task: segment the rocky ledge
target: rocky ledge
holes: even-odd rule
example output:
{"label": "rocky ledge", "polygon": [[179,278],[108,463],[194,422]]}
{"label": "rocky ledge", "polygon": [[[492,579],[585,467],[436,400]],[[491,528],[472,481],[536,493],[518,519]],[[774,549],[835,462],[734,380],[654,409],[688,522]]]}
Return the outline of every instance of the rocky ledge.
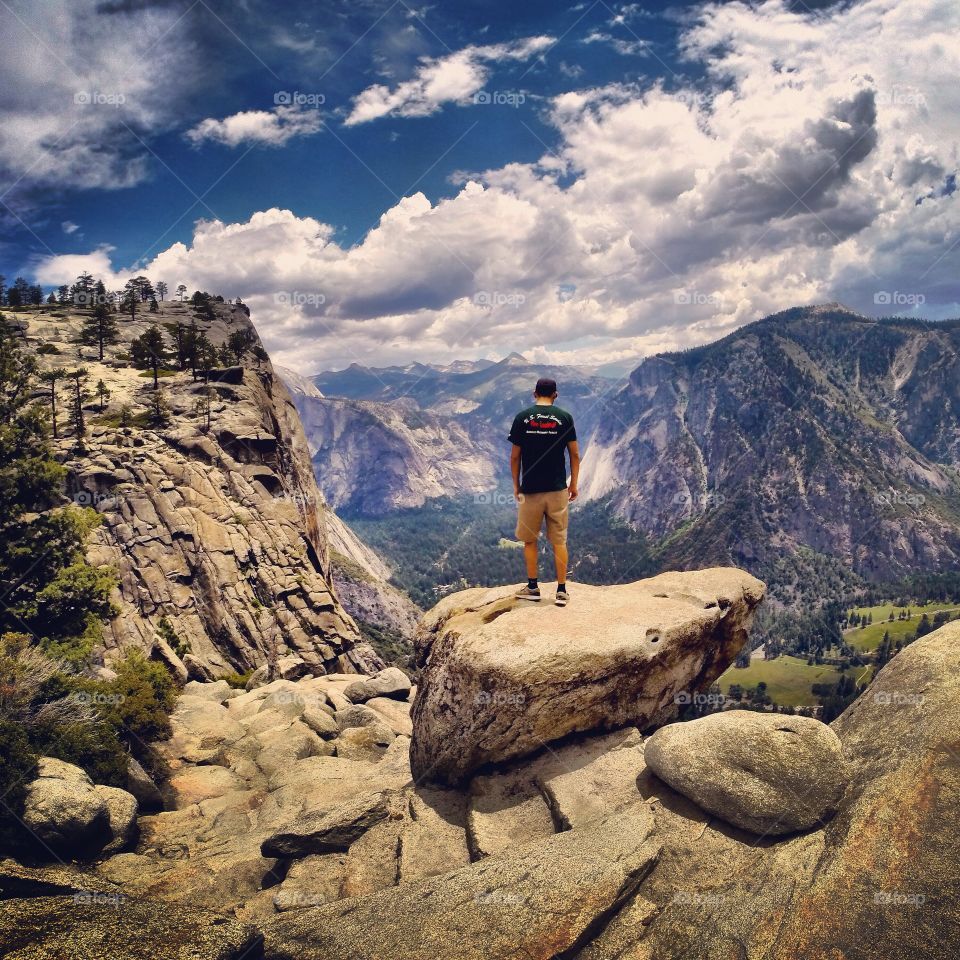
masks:
{"label": "rocky ledge", "polygon": [[[430,785],[411,775],[411,700],[424,701],[391,670],[362,681],[351,675],[282,680],[243,693],[220,683],[190,683],[179,701],[172,740],[160,745],[175,772],[164,788],[165,811],[140,818],[137,847],[82,867],[30,870],[9,861],[0,863],[0,944],[17,960],[62,957],[64,944],[81,944],[84,956],[329,960],[682,960],[834,958],[877,960],[954,957],[960,944],[956,732],[960,714],[960,624],[954,622],[903,649],[835,724],[741,711],[664,725],[648,736],[630,721],[612,730],[621,705],[614,695],[595,728],[550,739],[540,751],[510,758],[509,750],[453,788]],[[659,700],[723,667],[736,652],[733,641],[710,653],[719,635],[703,591],[678,589],[695,575],[660,580],[657,600],[703,604],[702,657],[688,656],[665,679]],[[423,624],[424,651],[465,610],[506,604],[492,624],[528,616],[500,596],[471,592],[447,599]],[[528,687],[528,709],[539,712],[556,693],[548,684]],[[736,618],[737,597],[718,590],[713,572],[702,577]],[[557,628],[557,654],[570,657],[575,638]],[[459,636],[481,629],[483,618],[460,620]]]}
{"label": "rocky ledge", "polygon": [[677,716],[679,693],[693,694],[707,687],[725,669],[745,643],[755,608],[764,596],[764,584],[748,574],[734,568],[713,568],[694,572],[668,573],[622,586],[593,587],[579,584],[571,586],[573,600],[566,608],[515,600],[516,587],[467,591],[446,599],[428,615],[418,639],[419,654],[427,661],[413,713],[414,737],[411,760],[416,779],[456,785],[487,764],[528,755],[573,733],[619,728],[631,724],[645,730]]}

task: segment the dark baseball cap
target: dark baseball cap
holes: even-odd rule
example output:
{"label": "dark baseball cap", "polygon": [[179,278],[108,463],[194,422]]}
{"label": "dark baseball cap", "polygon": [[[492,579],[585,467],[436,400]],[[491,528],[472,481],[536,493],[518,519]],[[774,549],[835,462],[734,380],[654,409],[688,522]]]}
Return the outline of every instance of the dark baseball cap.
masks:
{"label": "dark baseball cap", "polygon": [[550,378],[539,378],[535,387],[535,395],[541,397],[551,397],[557,393],[557,385],[555,380]]}

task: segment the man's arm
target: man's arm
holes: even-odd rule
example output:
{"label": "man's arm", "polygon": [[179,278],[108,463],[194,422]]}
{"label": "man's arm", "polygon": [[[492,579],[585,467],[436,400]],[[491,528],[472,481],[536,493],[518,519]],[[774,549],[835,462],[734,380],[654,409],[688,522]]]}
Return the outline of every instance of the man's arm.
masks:
{"label": "man's arm", "polygon": [[511,452],[511,469],[513,480],[514,492],[514,496],[519,498],[520,492],[521,447],[517,444],[513,444]]}
{"label": "man's arm", "polygon": [[572,501],[576,499],[578,495],[578,480],[580,464],[580,455],[578,441],[574,440],[568,443],[567,447],[570,459],[571,475],[570,483],[568,488],[569,494],[569,499]]}

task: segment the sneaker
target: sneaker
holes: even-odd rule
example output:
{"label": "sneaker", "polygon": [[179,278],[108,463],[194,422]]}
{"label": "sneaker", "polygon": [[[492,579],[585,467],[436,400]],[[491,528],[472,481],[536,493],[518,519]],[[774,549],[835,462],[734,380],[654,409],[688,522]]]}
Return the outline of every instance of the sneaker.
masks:
{"label": "sneaker", "polygon": [[539,602],[541,598],[539,588],[533,589],[525,587],[514,596],[518,599]]}
{"label": "sneaker", "polygon": [[556,594],[555,601],[555,605],[562,607],[567,605],[569,598],[567,592],[564,590],[558,590]]}

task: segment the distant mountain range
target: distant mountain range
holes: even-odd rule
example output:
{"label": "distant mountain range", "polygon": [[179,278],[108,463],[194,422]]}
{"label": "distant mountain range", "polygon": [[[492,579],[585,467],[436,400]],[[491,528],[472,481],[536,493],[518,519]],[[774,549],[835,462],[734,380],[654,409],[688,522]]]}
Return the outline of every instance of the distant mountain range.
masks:
{"label": "distant mountain range", "polygon": [[514,354],[502,360],[373,369],[357,366],[312,378],[322,399],[293,388],[313,452],[318,483],[332,504],[358,516],[379,516],[438,497],[508,486],[506,433],[512,414],[526,404],[537,376],[554,375],[560,384],[560,403],[576,416],[584,457],[581,484],[582,500],[598,502],[648,536],[664,563],[680,567],[733,561],[763,575],[789,579],[783,565],[798,556],[868,580],[892,579],[914,571],[956,566],[960,555],[960,322],[866,318],[837,303],[787,310],[751,324],[708,346],[646,359],[621,383],[582,368],[537,366]]}
{"label": "distant mountain range", "polygon": [[346,516],[380,516],[400,508],[419,506],[431,498],[483,492],[509,480],[507,435],[513,413],[532,402],[532,390],[539,376],[548,374],[558,379],[561,404],[573,413],[584,436],[592,432],[605,400],[615,389],[615,382],[572,367],[543,367],[514,352],[500,361],[458,361],[442,367],[416,363],[403,367],[370,368],[355,364],[344,370],[320,374],[312,379],[312,392],[299,380],[286,380],[298,406],[312,452],[318,482],[328,502]]}

